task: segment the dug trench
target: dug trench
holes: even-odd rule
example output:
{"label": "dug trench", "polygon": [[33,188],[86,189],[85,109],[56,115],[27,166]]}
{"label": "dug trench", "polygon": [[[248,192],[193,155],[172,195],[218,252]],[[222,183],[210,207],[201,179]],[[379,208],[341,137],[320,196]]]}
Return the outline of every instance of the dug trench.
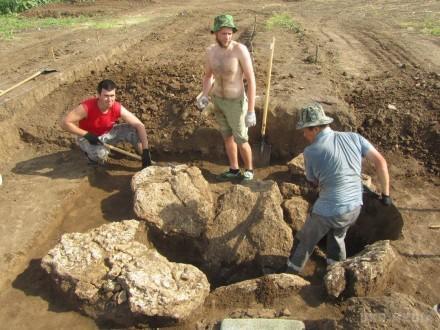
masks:
{"label": "dug trench", "polygon": [[[194,94],[199,83],[200,72],[194,70],[195,65],[181,63],[172,65],[144,67],[142,72],[131,71],[140,64],[127,62],[114,65],[113,71],[107,70],[58,89],[41,103],[49,107],[68,108],[73,101],[64,97],[71,90],[93,92],[89,82],[104,74],[113,77],[121,86],[118,92],[119,98],[123,104],[129,104],[146,125],[154,158],[162,167],[170,163],[184,163],[198,166],[218,197],[234,183],[218,183],[215,176],[225,167],[221,136],[215,129],[212,118],[201,114],[194,108]],[[61,166],[71,169],[76,161],[78,167],[76,173],[81,172],[86,179],[70,201],[64,204],[60,215],[62,225],[38,250],[41,258],[56,242],[62,232],[83,232],[108,222],[136,218],[132,207],[133,200],[130,184],[131,177],[139,168],[139,164],[114,153],[110,163],[104,168],[89,168],[72,138],[53,126],[52,138],[39,138],[32,128],[23,127],[20,132],[22,141],[31,144],[36,144],[39,149],[58,149],[52,141],[60,141],[73,151],[59,151],[44,157],[17,164],[13,171],[18,174],[44,175],[44,168],[55,154],[54,171],[47,174],[53,176],[64,174],[56,167]],[[183,239],[176,236],[170,236],[151,228],[145,234],[144,240],[154,247],[171,261],[194,264],[208,276],[212,289],[245,280],[264,276],[263,271],[254,261],[238,266],[223,264],[221,274],[205,265],[201,255],[206,246],[198,240]],[[379,240],[397,240],[400,236],[403,224],[401,215],[396,208],[385,209],[377,200],[367,199],[362,215],[347,237],[347,245],[349,256],[359,252],[367,245]],[[234,309],[245,309],[255,304],[280,310],[285,298],[278,297],[275,289],[271,290],[271,283],[265,283],[253,302],[246,298],[223,296],[207,299],[204,317],[197,313],[185,326],[191,328],[193,324],[207,319],[212,320],[233,302]],[[26,271],[19,275],[13,283],[14,287],[48,301],[55,310],[75,310],[79,306],[65,304],[51,284],[51,280],[39,266],[41,259],[37,258],[32,261]],[[292,176],[285,164],[289,159],[280,155],[291,152],[282,145],[274,144],[272,166],[256,169],[256,177],[260,180],[274,179],[278,184],[289,183],[304,185],[303,179]],[[325,271],[325,261],[322,251],[313,257],[306,270],[306,276],[315,286],[307,292],[307,301],[325,301],[322,282]],[[277,126],[271,124],[270,129],[278,132],[280,136],[289,134],[291,123],[286,127],[281,124],[283,120]],[[338,318],[338,314],[329,306],[320,308],[329,319]],[[300,318],[318,318],[318,312],[309,312],[296,314]],[[344,114],[334,113],[336,123],[348,122]],[[306,308],[308,303],[302,299],[295,300],[296,308]],[[313,202],[314,194],[307,194],[308,202]],[[275,124],[276,117],[270,117]],[[253,131],[253,139],[258,135]]]}
{"label": "dug trench", "polygon": [[[146,125],[154,159],[163,166],[173,163],[185,163],[199,167],[216,198],[235,183],[218,183],[215,176],[226,167],[221,138],[210,115],[198,113],[193,102],[200,89],[204,47],[211,41],[201,26],[188,24],[187,35],[196,34],[198,38],[189,43],[188,39],[170,40],[166,29],[147,35],[137,47],[131,48],[123,59],[117,58],[101,70],[97,69],[81,78],[60,86],[32,107],[41,111],[25,113],[26,121],[16,120],[16,130],[24,151],[32,149],[37,157],[16,162],[12,174],[55,179],[61,177],[78,181],[78,186],[61,204],[56,214],[58,227],[36,243],[27,256],[33,258],[25,270],[15,277],[10,288],[1,294],[5,306],[12,299],[21,299],[20,308],[39,308],[41,317],[50,328],[60,325],[51,312],[61,312],[65,319],[90,329],[96,326],[92,321],[72,313],[77,306],[67,304],[52,286],[51,280],[40,266],[41,258],[56,244],[63,233],[84,232],[106,223],[135,218],[130,180],[139,169],[138,162],[125,159],[116,154],[106,168],[90,168],[76,146],[73,138],[58,128],[58,122],[63,113],[87,95],[93,95],[96,83],[104,77],[110,77],[118,83],[118,99],[139,117]],[[296,110],[307,101],[320,100],[335,119],[335,129],[358,131],[367,136],[387,155],[396,181],[395,190],[401,189],[400,200],[414,198],[404,187],[424,183],[427,191],[435,191],[438,155],[435,151],[438,134],[435,110],[439,107],[435,92],[439,76],[416,67],[398,68],[391,72],[394,79],[379,76],[362,79],[340,74],[333,67],[333,55],[324,48],[318,64],[313,62],[314,41],[310,36],[278,31],[278,53],[274,63],[273,88],[268,130],[273,153],[271,166],[256,170],[257,180],[274,180],[281,187],[284,182],[304,186],[304,180],[291,175],[285,163],[302,151],[305,142],[295,130]],[[197,325],[210,325],[227,316],[262,316],[274,309],[278,315],[287,306],[292,313],[291,317],[308,321],[312,325],[325,325],[327,321],[341,319],[341,307],[326,297],[322,285],[326,267],[322,249],[318,249],[307,267],[305,276],[314,285],[303,295],[279,297],[269,280],[263,283],[254,298],[237,295],[210,295],[201,310],[180,327],[192,329]],[[410,206],[403,210],[395,207],[385,209],[376,199],[367,197],[362,215],[347,237],[347,248],[350,256],[359,252],[367,245],[379,240],[390,239],[399,250],[402,264],[409,270],[420,265],[422,269],[436,272],[435,253],[420,255],[417,242],[410,248],[404,245],[412,241],[405,235],[404,220],[406,228],[416,229],[422,216],[412,213]],[[165,235],[150,228],[143,239],[172,261],[194,264],[207,274],[212,288],[262,276],[264,271],[251,262],[236,269],[225,263],[221,275],[206,266],[200,256],[205,246],[201,243]],[[395,290],[417,297],[431,305],[438,297],[435,292],[436,282],[427,274],[427,287],[419,287],[424,275],[416,272],[414,276],[406,275],[392,277],[388,290]],[[269,52],[267,48],[271,35],[267,32],[259,32],[253,41],[258,90],[257,113],[261,114],[266,64]],[[183,15],[169,26],[169,30],[194,18]],[[409,108],[408,112],[403,114],[387,107],[388,103]],[[414,82],[420,82],[421,94],[409,94]],[[253,17],[241,22],[247,31],[252,30]],[[259,141],[258,128],[250,132],[252,141]],[[315,196],[311,193],[303,195],[312,203]],[[389,90],[394,90],[392,102],[388,102]],[[373,175],[374,171],[366,165],[367,174]],[[435,207],[427,206],[425,212],[435,211]],[[286,191],[282,196],[286,200],[291,196]],[[46,114],[45,122],[41,122],[41,113]],[[109,325],[97,322],[101,328]],[[249,34],[243,33],[239,38],[245,38]],[[283,218],[289,222],[286,211]]]}

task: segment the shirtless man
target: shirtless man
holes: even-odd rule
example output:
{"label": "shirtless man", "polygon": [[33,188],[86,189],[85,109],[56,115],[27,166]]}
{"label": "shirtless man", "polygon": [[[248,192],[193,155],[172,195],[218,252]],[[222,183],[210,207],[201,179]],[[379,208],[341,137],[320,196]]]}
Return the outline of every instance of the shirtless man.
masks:
{"label": "shirtless man", "polygon": [[[249,52],[244,45],[232,40],[233,33],[237,31],[231,15],[220,15],[215,18],[213,27],[211,31],[215,36],[216,42],[208,47],[206,54],[205,74],[203,80],[203,92],[196,102],[199,109],[203,110],[209,103],[208,95],[210,94],[217,122],[219,123],[229,161],[229,170],[219,175],[221,179],[241,178],[246,181],[253,180],[252,150],[248,142],[248,127],[256,126],[256,117],[254,113],[256,89],[255,77]],[[244,163],[244,170],[241,174],[238,162],[238,151]],[[243,79],[247,80],[247,96],[246,94]]]}

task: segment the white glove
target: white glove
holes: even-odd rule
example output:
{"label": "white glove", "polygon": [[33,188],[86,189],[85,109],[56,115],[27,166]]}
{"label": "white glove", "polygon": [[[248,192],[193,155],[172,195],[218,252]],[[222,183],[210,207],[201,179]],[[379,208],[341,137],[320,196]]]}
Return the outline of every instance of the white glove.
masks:
{"label": "white glove", "polygon": [[202,96],[196,100],[196,105],[199,110],[202,111],[208,106],[209,102],[209,100],[207,96]]}
{"label": "white glove", "polygon": [[246,116],[245,117],[245,123],[246,127],[251,127],[256,125],[256,118],[255,111],[251,111],[253,112],[247,112]]}

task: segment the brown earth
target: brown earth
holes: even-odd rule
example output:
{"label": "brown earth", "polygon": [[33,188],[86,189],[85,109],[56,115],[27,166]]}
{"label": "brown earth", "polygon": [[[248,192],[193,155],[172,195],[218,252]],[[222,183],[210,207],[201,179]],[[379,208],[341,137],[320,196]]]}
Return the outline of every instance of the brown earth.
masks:
{"label": "brown earth", "polygon": [[[432,19],[439,20],[440,4],[436,1],[383,1],[379,2],[306,0],[302,1],[231,1],[125,1],[97,0],[44,6],[25,13],[28,17],[92,16],[98,21],[110,16],[124,23],[113,29],[69,28],[20,32],[10,41],[0,40],[0,89],[5,89],[45,67],[55,68],[59,72],[40,76],[0,98],[0,172],[3,178],[0,194],[1,236],[0,241],[2,284],[0,322],[2,328],[70,328],[92,329],[105,326],[73,312],[52,290],[46,276],[39,266],[39,260],[64,232],[85,231],[104,223],[134,217],[131,205],[130,178],[139,168],[136,162],[116,157],[105,171],[88,168],[71,135],[60,130],[58,123],[63,113],[94,92],[97,82],[107,76],[119,83],[118,98],[130,110],[137,114],[146,125],[154,157],[158,161],[191,162],[202,168],[204,174],[216,190],[215,174],[220,172],[225,164],[221,138],[209,116],[200,116],[194,105],[194,98],[200,92],[204,49],[212,40],[209,29],[213,15],[226,11],[234,15],[239,29],[236,39],[252,45],[257,81],[257,112],[261,112],[270,40],[276,36],[268,133],[273,149],[273,166],[256,171],[258,179],[272,178],[280,182],[291,180],[284,163],[302,150],[305,142],[287,119],[302,105],[313,100],[320,100],[330,113],[347,113],[337,118],[337,126],[360,132],[371,140],[386,156],[390,167],[393,199],[404,220],[402,237],[392,242],[399,254],[399,267],[388,290],[409,294],[420,301],[432,305],[440,302],[440,271],[439,229],[430,229],[429,225],[439,225],[439,179],[440,39],[403,26]],[[181,327],[189,328],[214,322],[231,315],[245,315],[249,308],[283,310],[286,306],[292,313],[291,318],[307,320],[338,320],[341,316],[342,307],[325,299],[320,284],[323,274],[321,258],[315,257],[306,270],[316,285],[307,297],[272,297],[270,285],[258,295],[261,301],[243,301],[238,297],[210,297],[201,313]],[[264,24],[273,14],[287,12],[302,26],[302,33],[280,29],[268,30]],[[258,128],[251,131],[252,140],[258,142]]]}

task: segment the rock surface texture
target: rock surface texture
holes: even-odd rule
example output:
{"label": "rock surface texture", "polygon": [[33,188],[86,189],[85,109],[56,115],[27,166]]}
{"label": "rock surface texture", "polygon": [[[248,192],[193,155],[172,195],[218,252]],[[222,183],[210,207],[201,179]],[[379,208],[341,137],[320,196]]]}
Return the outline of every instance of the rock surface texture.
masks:
{"label": "rock surface texture", "polygon": [[134,192],[134,210],[137,216],[165,233],[171,233],[181,235],[187,237],[198,237],[204,232],[206,227],[212,219],[214,214],[214,206],[212,194],[206,181],[197,167],[189,167],[186,165],[178,165],[165,167],[151,166],[135,174],[132,179],[131,185]]}
{"label": "rock surface texture", "polygon": [[301,153],[288,162],[287,165],[292,176],[297,177],[301,177],[305,176],[305,170],[304,155]]}
{"label": "rock surface texture", "polygon": [[287,221],[292,228],[294,232],[298,232],[301,229],[305,222],[310,205],[305,199],[299,196],[294,196],[289,199],[284,201],[282,206],[284,210],[287,217]]}
{"label": "rock surface texture", "polygon": [[210,290],[210,286],[205,275],[194,266],[170,262],[156,251],[136,241],[134,236],[142,234],[140,221],[127,220],[122,222],[104,225],[85,234],[73,233],[63,235],[60,242],[42,259],[42,266],[54,280],[57,286],[68,298],[71,303],[84,313],[96,319],[114,321],[125,326],[129,326],[147,322],[171,322],[185,320],[191,313],[202,305]]}
{"label": "rock surface texture", "polygon": [[267,303],[268,301],[273,302],[274,299],[278,299],[282,297],[286,297],[292,294],[299,292],[310,285],[308,281],[299,276],[290,274],[271,274],[258,278],[244,281],[225,286],[220,287],[214,290],[212,294],[213,297],[218,297],[237,296],[246,301],[254,300],[263,304]]}
{"label": "rock surface texture", "polygon": [[394,263],[396,259],[396,254],[391,246],[389,241],[378,241],[376,243],[366,246],[364,250],[358,254],[342,262],[338,262],[330,266],[324,280],[327,293],[331,296],[338,297],[342,294],[349,296],[365,296],[378,294],[382,292],[387,284],[390,273],[393,269]]}
{"label": "rock surface texture", "polygon": [[389,296],[350,298],[347,302],[347,306],[344,312],[344,317],[340,324],[341,328],[346,329],[440,329],[440,317],[431,307],[422,303],[407,295],[400,293],[393,293]]}
{"label": "rock surface texture", "polygon": [[212,225],[208,227],[206,234],[207,248],[204,254],[205,261],[211,270],[220,274],[227,272],[240,274],[236,270],[243,266],[256,266],[246,268],[263,270],[267,268],[278,269],[285,265],[286,259],[289,255],[293,239],[291,230],[284,220],[281,206],[282,196],[276,183],[272,181],[258,181],[249,186],[235,185],[219,197],[216,215]]}

